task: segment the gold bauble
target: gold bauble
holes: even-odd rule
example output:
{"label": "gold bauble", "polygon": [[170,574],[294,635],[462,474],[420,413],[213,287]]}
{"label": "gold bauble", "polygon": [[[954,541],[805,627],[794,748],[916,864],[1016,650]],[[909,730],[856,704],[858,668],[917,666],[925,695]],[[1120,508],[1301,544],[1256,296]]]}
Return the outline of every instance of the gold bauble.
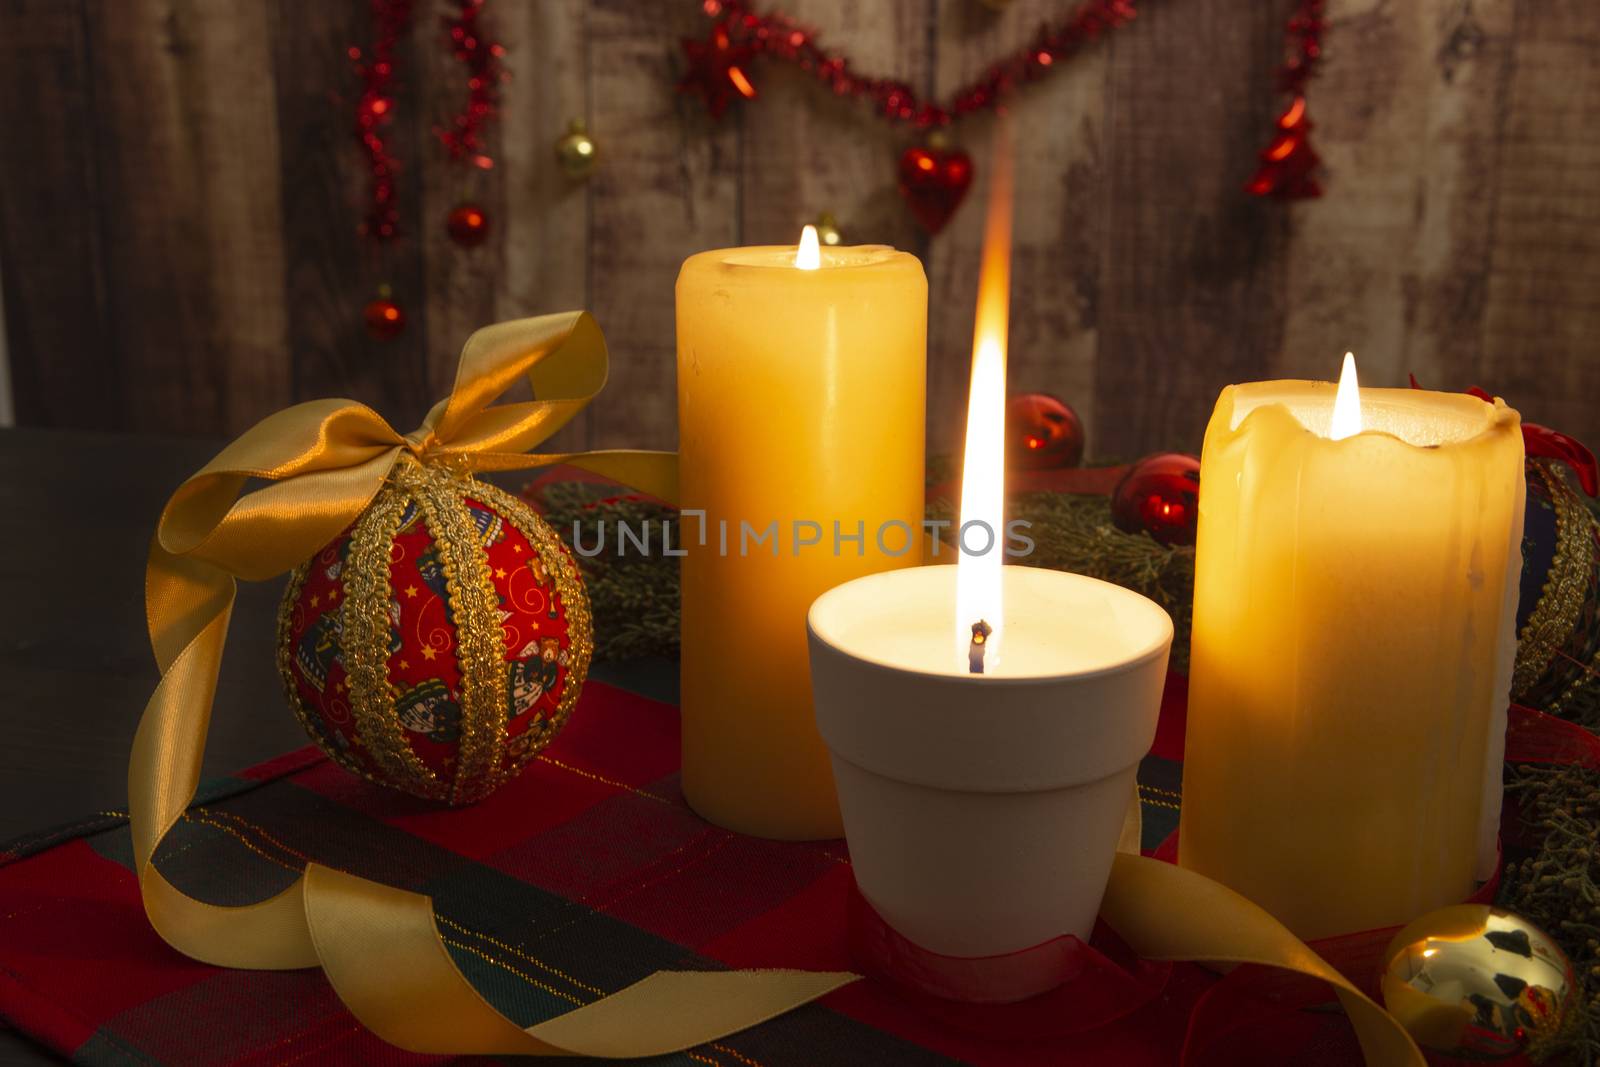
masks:
{"label": "gold bauble", "polygon": [[572,179],[585,179],[593,172],[598,160],[598,145],[587,132],[584,120],[574,118],[569,124],[567,133],[555,143],[555,155],[564,172]]}
{"label": "gold bauble", "polygon": [[1485,905],[1456,905],[1433,911],[1400,930],[1388,947],[1382,989],[1386,1008],[1423,1047],[1475,1060],[1496,1060],[1518,1055],[1531,1040],[1559,1029],[1577,987],[1571,961],[1551,937],[1515,913]]}
{"label": "gold bauble", "polygon": [[822,212],[815,218],[814,225],[820,245],[829,246],[840,246],[843,242],[843,236],[840,231],[835,218],[831,212]]}

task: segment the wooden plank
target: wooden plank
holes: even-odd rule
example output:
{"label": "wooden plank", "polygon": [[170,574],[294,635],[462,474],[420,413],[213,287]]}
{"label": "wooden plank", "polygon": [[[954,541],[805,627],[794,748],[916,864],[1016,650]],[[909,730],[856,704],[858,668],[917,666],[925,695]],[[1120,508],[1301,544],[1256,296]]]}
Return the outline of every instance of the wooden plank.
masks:
{"label": "wooden plank", "polygon": [[1312,142],[1327,163],[1327,196],[1295,206],[1287,256],[1289,296],[1282,349],[1271,365],[1274,377],[1333,378],[1343,350],[1354,349],[1364,385],[1403,385],[1409,372],[1436,389],[1462,389],[1480,377],[1482,321],[1498,163],[1496,116],[1511,67],[1511,3],[1503,0],[1468,5],[1452,0],[1393,6],[1375,0],[1350,0],[1332,7],[1326,64],[1307,94],[1314,123]]}
{"label": "wooden plank", "polygon": [[271,85],[267,19],[257,6],[227,7],[187,0],[92,0],[88,10],[89,48],[95,57],[96,139],[104,222],[107,286],[129,428],[216,436],[239,431],[287,402],[290,395],[277,187],[276,103]]}
{"label": "wooden plank", "polygon": [[[554,145],[572,118],[588,118],[589,54],[585,46],[586,0],[544,0],[535,4],[501,5],[493,13],[508,51],[506,59],[512,80],[504,86],[498,169],[503,171],[502,237],[493,289],[493,319],[502,320],[589,307],[589,184],[569,178],[555,162]],[[547,444],[548,450],[574,450],[589,447],[589,412],[583,412]]]}
{"label": "wooden plank", "polygon": [[1141,7],[1139,20],[1109,38],[1104,225],[1093,414],[1098,454],[1132,456],[1168,446],[1197,451],[1216,396],[1225,384],[1264,377],[1280,344],[1285,299],[1283,254],[1289,215],[1283,205],[1258,201],[1242,192],[1264,138],[1282,103],[1271,91],[1282,54],[1283,13],[1279,4],[1240,4],[1233,0],[1195,0]]}
{"label": "wooden plank", "polygon": [[610,386],[592,407],[591,440],[595,447],[673,447],[676,439],[674,283],[682,260],[697,250],[738,244],[739,143],[735,121],[712,122],[699,100],[679,97],[672,89],[680,69],[680,37],[705,33],[706,21],[696,5],[676,4],[667,8],[647,0],[607,0],[589,7],[587,40],[592,126],[605,159],[590,181],[590,303],[609,339],[612,359]]}
{"label": "wooden plank", "polygon": [[[1084,420],[1091,450],[1100,450],[1094,427],[1096,362],[1099,339],[1097,312],[1107,178],[1103,150],[1109,52],[1104,41],[1066,59],[1043,80],[1020,90],[1012,100],[1016,172],[1008,392],[1052,392],[1071,404]],[[930,286],[929,454],[958,454],[965,423],[976,288],[993,120],[985,115],[956,127],[955,138],[973,156],[977,178],[967,200],[944,232],[932,240],[929,258]],[[938,94],[943,100],[1001,58],[1028,44],[1043,22],[1060,17],[1061,5],[1050,0],[1016,0],[997,13],[969,0],[942,0],[938,8]]]}
{"label": "wooden plank", "polygon": [[90,130],[96,114],[81,2],[23,0],[0,6],[0,141],[10,148],[0,154],[0,260],[3,270],[5,324],[17,419],[23,425],[122,427],[126,418],[106,302],[100,230],[102,208],[92,138],[61,133]]}
{"label": "wooden plank", "polygon": [[[370,404],[403,433],[417,424],[432,402],[424,362],[427,310],[423,286],[420,198],[418,194],[419,150],[414,123],[400,117],[387,128],[402,162],[399,189],[402,237],[381,246],[356,234],[366,203],[367,171],[354,137],[354,104],[361,90],[346,51],[353,45],[370,49],[372,31],[365,4],[278,2],[273,20],[274,77],[277,96],[286,297],[295,399],[301,400],[344,395]],[[407,331],[391,341],[374,341],[364,331],[361,312],[381,282],[391,285],[408,318]],[[398,115],[414,115],[419,103],[413,34],[399,47]]]}
{"label": "wooden plank", "polygon": [[1596,337],[1600,337],[1600,183],[1600,67],[1594,60],[1600,45],[1600,8],[1588,0],[1516,0],[1512,66],[1499,135],[1499,165],[1484,319],[1483,384],[1502,394],[1530,420],[1548,424],[1594,444],[1600,444],[1600,359],[1596,358]]}

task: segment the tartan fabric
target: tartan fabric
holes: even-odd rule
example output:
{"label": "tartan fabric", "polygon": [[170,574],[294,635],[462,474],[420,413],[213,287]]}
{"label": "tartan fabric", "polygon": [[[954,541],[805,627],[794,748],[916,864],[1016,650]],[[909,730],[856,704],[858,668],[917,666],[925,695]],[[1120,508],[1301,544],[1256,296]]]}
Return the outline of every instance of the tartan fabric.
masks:
{"label": "tartan fabric", "polygon": [[[434,897],[441,932],[461,970],[494,1005],[524,1026],[562,1012],[665,968],[767,967],[850,968],[845,936],[851,871],[843,842],[777,843],[732,834],[705,823],[685,807],[678,786],[678,721],[666,664],[605,669],[590,682],[566,731],[515,781],[476,806],[453,810],[361,782],[308,747],[207,786],[157,860],[180,889],[219,904],[259,900],[288,884],[307,859]],[[0,1020],[84,1064],[417,1064],[441,1061],[392,1049],[355,1023],[318,971],[262,972],[223,970],[189,960],[161,943],[142,914],[125,819],[113,811],[0,847]],[[1016,1040],[948,1025],[874,982],[859,982],[777,1020],[659,1062],[755,1067],[826,1063],[1165,1064],[1177,1062],[1191,1008],[1214,981],[1198,967],[1180,965],[1154,1003],[1116,1024],[1067,1038]],[[1180,783],[1181,699],[1174,699],[1141,777],[1148,849],[1175,829]]]}

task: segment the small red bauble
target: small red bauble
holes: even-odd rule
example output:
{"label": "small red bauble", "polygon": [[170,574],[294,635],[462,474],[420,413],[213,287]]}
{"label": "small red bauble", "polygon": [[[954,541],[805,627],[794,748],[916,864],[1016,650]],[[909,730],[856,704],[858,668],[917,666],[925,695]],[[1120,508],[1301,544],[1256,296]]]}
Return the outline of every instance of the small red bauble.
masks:
{"label": "small red bauble", "polygon": [[1008,468],[1015,470],[1037,470],[1077,466],[1081,462],[1085,444],[1082,423],[1075,411],[1060,399],[1049,394],[1029,393],[1012,396],[1007,402],[1005,427]]}
{"label": "small red bauble", "polygon": [[1163,545],[1192,545],[1195,541],[1198,516],[1199,460],[1192,456],[1179,453],[1159,453],[1142,459],[1131,466],[1113,491],[1111,499],[1112,517],[1118,528],[1129,533],[1144,532]]}
{"label": "small red bauble", "polygon": [[929,233],[936,234],[942,230],[963,201],[973,179],[973,164],[967,153],[959,148],[948,148],[935,142],[926,146],[914,145],[902,154],[899,165],[899,190],[919,222]]}
{"label": "small red bauble", "polygon": [[395,338],[405,330],[405,316],[399,305],[387,297],[380,297],[368,303],[364,310],[363,318],[366,331],[375,340],[386,341]]}
{"label": "small red bauble", "polygon": [[471,248],[482,244],[489,236],[489,221],[487,215],[479,205],[468,202],[459,205],[452,209],[447,218],[447,228],[449,235],[454,242],[462,247]]}

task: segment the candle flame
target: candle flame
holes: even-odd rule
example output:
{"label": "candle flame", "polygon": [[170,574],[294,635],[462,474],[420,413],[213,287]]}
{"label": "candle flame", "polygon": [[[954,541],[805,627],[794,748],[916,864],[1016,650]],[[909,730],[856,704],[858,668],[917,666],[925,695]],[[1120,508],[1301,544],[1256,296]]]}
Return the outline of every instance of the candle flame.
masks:
{"label": "candle flame", "polygon": [[820,251],[817,231],[814,225],[809,224],[804,227],[795,258],[795,267],[802,270],[816,270],[820,268]]}
{"label": "candle flame", "polygon": [[999,664],[1004,632],[1002,601],[1002,566],[1004,558],[1004,436],[1012,216],[1012,159],[1009,121],[1003,118],[997,123],[976,309],[973,356],[962,475],[955,630],[959,664],[966,670],[974,624],[982,621],[993,629],[985,643],[986,672]]}
{"label": "candle flame", "polygon": [[1353,353],[1346,352],[1335,398],[1329,434],[1330,439],[1339,440],[1358,434],[1362,431],[1362,413],[1356,368]]}

